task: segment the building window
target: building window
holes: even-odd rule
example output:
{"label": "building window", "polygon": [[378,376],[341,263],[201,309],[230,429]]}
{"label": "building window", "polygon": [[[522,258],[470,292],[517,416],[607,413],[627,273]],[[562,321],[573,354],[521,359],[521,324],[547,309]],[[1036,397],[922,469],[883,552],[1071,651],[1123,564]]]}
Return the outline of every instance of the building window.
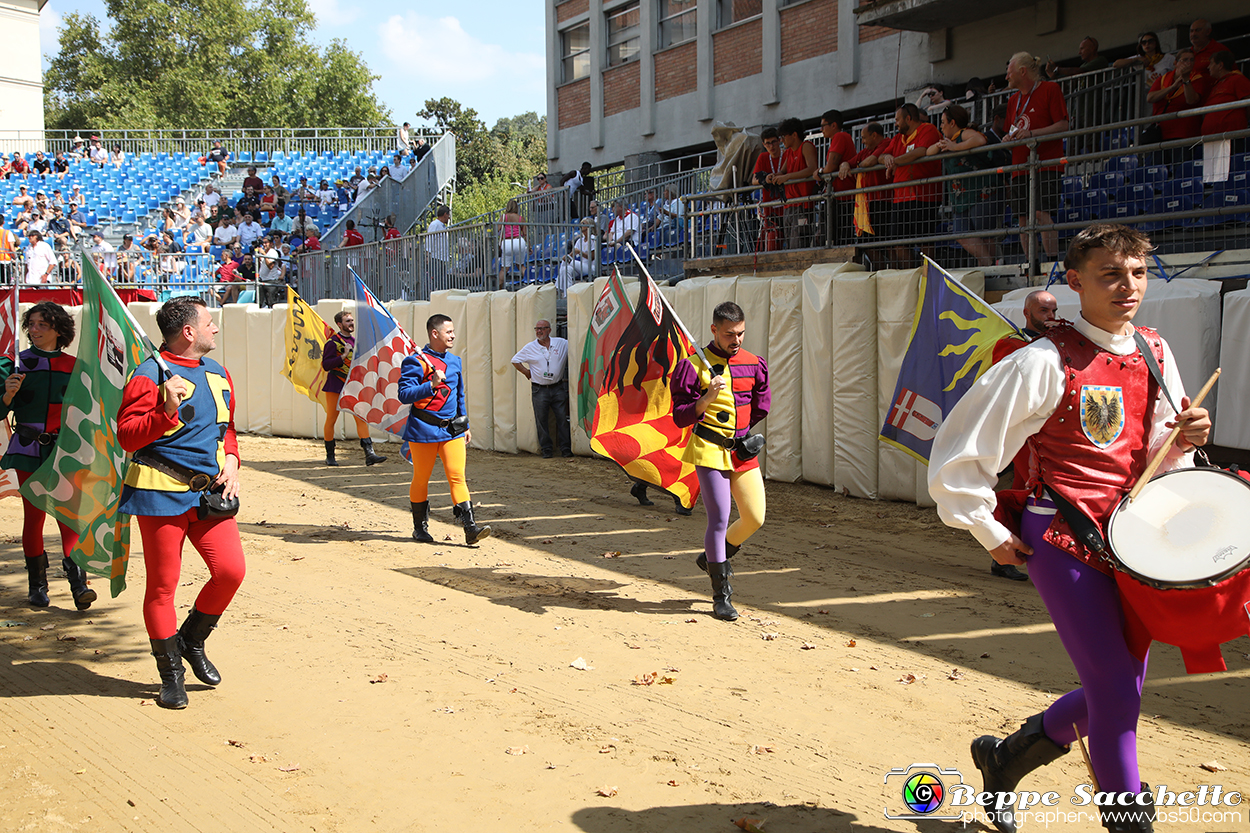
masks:
{"label": "building window", "polygon": [[640,7],[638,3],[633,3],[608,12],[606,17],[607,23],[607,38],[608,66],[615,66],[637,58],[640,46]]}
{"label": "building window", "polygon": [[717,0],[718,18],[718,28],[724,28],[752,17],[759,16],[762,12],[762,0]]}
{"label": "building window", "polygon": [[670,46],[692,40],[696,37],[697,17],[697,0],[658,0],[660,25],[659,47],[662,49]]}
{"label": "building window", "polygon": [[562,69],[562,82],[568,82],[589,76],[590,66],[589,46],[590,42],[589,23],[584,23],[571,29],[560,33],[561,41]]}

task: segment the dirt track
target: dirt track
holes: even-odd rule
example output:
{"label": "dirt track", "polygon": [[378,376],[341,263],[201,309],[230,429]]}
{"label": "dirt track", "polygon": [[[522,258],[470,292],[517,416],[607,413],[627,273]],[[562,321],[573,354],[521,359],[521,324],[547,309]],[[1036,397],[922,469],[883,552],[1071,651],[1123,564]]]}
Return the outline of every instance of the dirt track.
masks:
{"label": "dirt track", "polygon": [[[1074,684],[1074,675],[1032,586],[994,579],[971,538],[944,528],[930,509],[842,498],[826,488],[768,483],[768,522],[735,560],[738,623],[719,623],[710,617],[709,583],[694,565],[705,516],[677,517],[667,499],[642,509],[629,498],[627,482],[610,463],[470,452],[468,482],[496,536],[472,550],[453,526],[440,470],[432,483],[435,547],[411,543],[406,466],[394,456],[380,468],[320,466],[320,442],[246,437],[242,531],[250,573],[208,646],[225,680],[216,691],[191,681],[189,709],[174,713],[151,705],[158,681],[141,620],[143,569],[136,530],[130,589],[110,600],[105,579],[92,581],[103,598],[86,614],[76,613],[58,568],[49,610],[26,607],[18,501],[1,501],[0,588],[0,831],[499,831],[733,831],[732,818],[766,819],[765,831],[950,830],[940,822],[886,821],[884,773],[916,761],[957,768],[979,787],[966,747],[976,734],[1008,730]],[[1186,678],[1176,649],[1155,646],[1139,734],[1144,779],[1177,790],[1211,782],[1250,792],[1249,642],[1225,645],[1229,674]],[[1069,793],[1086,776],[1074,753],[1031,778],[1027,786]],[[178,604],[182,615],[207,571],[189,549]],[[1214,776],[1198,766],[1213,759],[1229,769]],[[1250,831],[1250,811],[1241,823],[1209,829]],[[1199,830],[1201,825],[1161,825],[1158,830]],[[633,685],[634,678],[653,673],[655,685]]]}

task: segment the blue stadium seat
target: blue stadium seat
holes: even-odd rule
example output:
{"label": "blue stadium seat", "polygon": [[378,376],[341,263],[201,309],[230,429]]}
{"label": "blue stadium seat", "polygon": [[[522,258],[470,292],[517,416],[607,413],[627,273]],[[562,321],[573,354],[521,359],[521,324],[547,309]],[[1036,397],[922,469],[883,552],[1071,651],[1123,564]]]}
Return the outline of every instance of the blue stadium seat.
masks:
{"label": "blue stadium seat", "polygon": [[1139,167],[1134,169],[1129,178],[1130,182],[1136,184],[1149,184],[1159,186],[1168,178],[1168,172],[1166,167],[1161,165],[1151,165],[1153,166]]}

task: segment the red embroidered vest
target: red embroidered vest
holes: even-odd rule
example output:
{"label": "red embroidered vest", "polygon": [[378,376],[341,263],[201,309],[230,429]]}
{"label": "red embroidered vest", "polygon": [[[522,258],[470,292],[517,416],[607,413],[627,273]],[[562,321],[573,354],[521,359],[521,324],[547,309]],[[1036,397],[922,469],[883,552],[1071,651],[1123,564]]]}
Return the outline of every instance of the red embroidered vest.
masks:
{"label": "red embroidered vest", "polygon": [[[1148,463],[1150,435],[1159,390],[1140,351],[1124,357],[1105,351],[1069,324],[1063,323],[1043,334],[1058,347],[1067,386],[1057,408],[1040,431],[1028,440],[1033,455],[1028,489],[1039,495],[1043,486],[1067,499],[1095,523],[1105,539],[1105,522]],[[1043,539],[1104,572],[1109,572],[1100,555],[1090,552],[1075,539],[1067,523],[1058,512]],[[1163,368],[1162,341],[1154,330],[1137,327]]]}
{"label": "red embroidered vest", "polygon": [[[412,404],[412,408],[434,412],[440,411],[447,401],[451,393],[451,388],[444,383],[435,387],[431,395]],[[446,375],[447,365],[438,355],[422,350],[421,357],[425,362]],[[431,377],[428,371],[421,381],[428,381]]]}

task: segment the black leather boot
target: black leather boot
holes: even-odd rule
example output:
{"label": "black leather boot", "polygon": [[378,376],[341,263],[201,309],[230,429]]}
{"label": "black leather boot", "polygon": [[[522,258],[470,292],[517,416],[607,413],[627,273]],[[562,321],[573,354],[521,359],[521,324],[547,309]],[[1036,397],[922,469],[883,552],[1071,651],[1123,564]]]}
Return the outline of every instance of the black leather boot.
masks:
{"label": "black leather boot", "polygon": [[326,456],[325,465],[330,466],[339,466],[335,458],[335,449],[336,443],[334,440],[325,441]]}
{"label": "black leather boot", "polygon": [[[726,542],[725,547],[727,559],[731,559],[740,549],[740,545],[733,545]],[[696,560],[696,564],[702,571],[707,572],[707,563],[706,553],[701,553]],[[730,573],[732,576],[732,568],[730,568]]]}
{"label": "black leather boot", "polygon": [[63,559],[63,567],[66,573],[76,607],[79,611],[88,609],[97,598],[97,593],[88,586],[86,571],[71,559],[67,557]]}
{"label": "black leather boot", "polygon": [[25,564],[28,575],[28,601],[32,606],[41,608],[49,606],[47,574],[48,560],[46,552],[37,557],[25,559]]}
{"label": "black leather boot", "polygon": [[179,652],[190,666],[196,678],[207,685],[215,686],[221,683],[221,676],[214,665],[205,654],[204,643],[220,619],[220,615],[211,615],[203,614],[193,607],[177,634]]}
{"label": "black leather boot", "polygon": [[[1028,718],[1019,730],[1002,740],[989,736],[978,737],[971,745],[971,753],[975,764],[982,774],[985,792],[999,794],[998,802],[1004,793],[1014,792],[1018,783],[1026,774],[1068,753],[1069,747],[1059,745],[1046,736],[1043,726],[1043,714],[1039,713]],[[1014,805],[1000,806],[996,803],[994,807],[987,807],[987,812],[997,829],[1003,833],[1015,833]]]}
{"label": "black leather boot", "polygon": [[365,453],[365,461],[367,466],[371,466],[385,461],[387,457],[376,453],[373,447],[373,443],[371,439],[361,439],[360,444]]}
{"label": "black leather boot", "polygon": [[674,497],[675,511],[678,515],[685,516],[692,516],[692,510],[683,506],[678,498]]}
{"label": "black leather boot", "polygon": [[491,536],[491,528],[488,524],[480,526],[475,523],[471,501],[467,501],[456,505],[458,516],[464,528],[466,544],[471,545],[476,544],[480,539]]}
{"label": "black leather boot", "polygon": [[178,646],[178,634],[160,640],[150,640],[153,655],[155,656],[161,680],[161,689],[156,701],[159,706],[171,709],[185,709],[189,703],[184,684],[185,672]]}
{"label": "black leather boot", "polygon": [[645,506],[651,506],[655,504],[647,497],[647,483],[639,481],[634,483],[630,491],[631,496],[637,499],[640,505]]}
{"label": "black leather boot", "polygon": [[734,621],[740,616],[731,603],[732,591],[730,577],[734,574],[727,560],[726,562],[710,563],[707,566],[713,590],[713,613],[716,618],[725,621]]}
{"label": "black leather boot", "polygon": [[428,516],[429,504],[428,500],[420,503],[410,502],[414,528],[413,539],[420,543],[435,543],[434,539],[428,530]]}
{"label": "black leather boot", "polygon": [[1102,826],[1112,833],[1153,833],[1153,822],[1156,817],[1153,794],[1149,785],[1142,781],[1140,794],[1143,803],[1130,806],[1099,807]]}

